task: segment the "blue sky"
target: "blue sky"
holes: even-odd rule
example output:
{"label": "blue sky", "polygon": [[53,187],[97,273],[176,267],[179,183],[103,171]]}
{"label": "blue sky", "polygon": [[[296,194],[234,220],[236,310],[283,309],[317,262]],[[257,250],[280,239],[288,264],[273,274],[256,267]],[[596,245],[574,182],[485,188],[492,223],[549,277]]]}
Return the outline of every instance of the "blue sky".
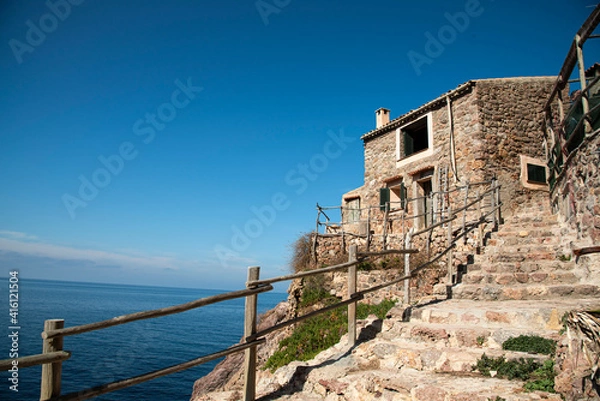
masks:
{"label": "blue sky", "polygon": [[18,268],[22,279],[31,278],[226,289],[242,288],[249,265],[261,265],[263,278],[288,273],[289,246],[302,233],[314,229],[315,204],[338,205],[342,194],[363,184],[362,134],[374,128],[374,111],[380,107],[391,108],[393,119],[470,79],[557,74],[575,33],[596,3],[584,0],[504,1],[481,0],[412,2],[398,1],[231,0],[118,1],[70,0],[30,1],[4,0],[0,6],[0,64],[2,128],[0,136],[0,274]]}

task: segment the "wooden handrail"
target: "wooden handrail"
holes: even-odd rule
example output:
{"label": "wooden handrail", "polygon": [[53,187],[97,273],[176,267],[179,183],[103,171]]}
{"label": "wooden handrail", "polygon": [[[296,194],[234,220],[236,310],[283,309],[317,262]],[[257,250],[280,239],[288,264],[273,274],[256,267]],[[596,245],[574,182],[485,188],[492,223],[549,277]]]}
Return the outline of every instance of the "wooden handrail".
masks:
{"label": "wooden handrail", "polygon": [[380,256],[392,254],[410,254],[417,253],[420,251],[416,249],[401,249],[397,250],[393,249],[389,249],[389,250],[378,251],[372,252],[358,252],[357,255],[360,258],[372,257],[375,256],[375,257]]}
{"label": "wooden handrail", "polygon": [[59,362],[67,360],[71,357],[71,351],[57,351],[52,353],[39,354],[22,357],[15,359],[8,359],[0,360],[0,371],[9,371],[14,364],[14,360],[19,369],[24,368],[46,364]]}
{"label": "wooden handrail", "polygon": [[268,279],[259,280],[248,282],[247,285],[252,286],[261,286],[283,281],[287,281],[319,274],[331,272],[348,268],[350,266],[360,263],[359,261],[351,261],[323,268],[315,269],[293,274],[276,277]]}
{"label": "wooden handrail", "polygon": [[573,250],[573,254],[578,257],[582,255],[600,252],[600,245],[596,246],[583,247],[574,249]]}
{"label": "wooden handrail", "polygon": [[160,317],[182,312],[220,302],[240,298],[254,294],[271,291],[273,287],[269,285],[261,286],[257,284],[253,288],[216,295],[177,305],[154,310],[133,313],[98,322],[61,329],[44,331],[42,334],[42,339],[48,339],[60,336],[69,336],[106,328],[140,320]]}
{"label": "wooden handrail", "polygon": [[85,400],[122,389],[171,374],[186,370],[195,366],[209,362],[226,356],[235,353],[241,352],[248,348],[264,343],[267,340],[261,339],[233,346],[224,350],[201,357],[179,364],[130,378],[101,385],[85,390],[51,398],[49,401],[78,401]]}

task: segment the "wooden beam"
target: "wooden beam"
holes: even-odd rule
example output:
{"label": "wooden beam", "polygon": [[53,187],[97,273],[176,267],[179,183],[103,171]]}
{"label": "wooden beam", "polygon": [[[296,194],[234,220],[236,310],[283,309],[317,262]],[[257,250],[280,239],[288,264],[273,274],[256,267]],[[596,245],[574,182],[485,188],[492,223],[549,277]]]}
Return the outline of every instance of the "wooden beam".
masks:
{"label": "wooden beam", "polygon": [[248,289],[221,294],[200,299],[183,304],[152,310],[129,314],[98,322],[61,329],[53,329],[45,330],[42,334],[42,339],[48,339],[60,336],[69,336],[106,328],[131,322],[146,319],[155,318],[178,313],[220,302],[240,298],[254,294],[271,291],[273,287],[268,285],[266,286],[257,286],[257,288]]}
{"label": "wooden beam", "polygon": [[69,359],[72,353],[68,351],[57,351],[49,353],[33,355],[22,357],[15,359],[8,359],[0,360],[0,371],[9,371],[15,364],[20,369],[49,363],[53,363],[63,361]]}
{"label": "wooden beam", "polygon": [[578,257],[582,255],[600,252],[600,246],[588,246],[590,247],[585,247],[574,249],[573,250],[573,254],[577,256]]}

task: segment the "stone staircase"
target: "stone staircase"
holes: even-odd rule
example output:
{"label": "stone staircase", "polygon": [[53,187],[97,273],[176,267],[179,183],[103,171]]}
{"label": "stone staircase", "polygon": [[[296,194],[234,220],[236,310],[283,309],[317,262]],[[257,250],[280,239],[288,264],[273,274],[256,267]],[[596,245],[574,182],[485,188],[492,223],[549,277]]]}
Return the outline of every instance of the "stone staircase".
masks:
{"label": "stone staircase", "polygon": [[[393,308],[383,322],[373,317],[361,322],[359,342],[355,347],[348,346],[346,336],[335,346],[321,353],[312,360],[305,362],[293,362],[275,372],[258,371],[257,400],[322,401],[376,400],[401,401],[536,401],[542,400],[561,401],[561,395],[542,392],[524,392],[522,381],[485,377],[472,369],[483,354],[493,357],[504,356],[508,359],[529,358],[542,362],[547,356],[502,350],[501,344],[508,339],[522,334],[537,335],[557,340],[562,327],[561,318],[564,313],[576,309],[596,309],[600,307],[600,299],[567,299],[550,300],[526,300],[490,301],[453,299],[405,309],[402,305]],[[240,389],[207,394],[194,401],[242,400]]]}
{"label": "stone staircase", "polygon": [[[518,213],[506,218],[504,224],[489,238],[482,254],[475,256],[459,284],[452,289],[452,298],[427,304],[408,307],[399,305],[393,308],[383,322],[373,316],[359,324],[360,334],[358,344],[353,347],[348,346],[346,336],[335,346],[321,353],[311,361],[290,363],[273,373],[259,370],[257,374],[257,400],[322,401],[375,400],[400,401],[562,401],[561,395],[544,392],[524,392],[522,381],[483,376],[472,368],[484,353],[491,357],[503,356],[507,359],[532,358],[542,362],[547,356],[502,350],[502,345],[507,339],[521,335],[535,335],[558,340],[564,314],[574,310],[600,310],[600,292],[597,287],[585,283],[586,272],[571,259],[569,249],[564,246],[566,236],[545,204],[522,204]],[[241,400],[241,389],[206,394],[193,401]],[[571,376],[562,380],[569,389],[573,382]]]}
{"label": "stone staircase", "polygon": [[[260,372],[258,390],[261,401],[274,400],[322,400],[331,401],[356,400],[433,401],[496,401],[498,396],[507,401],[561,400],[560,395],[543,392],[524,392],[522,382],[482,376],[471,368],[483,354],[495,357],[504,356],[508,359],[521,358],[532,358],[542,362],[547,356],[501,350],[501,344],[509,338],[522,334],[537,335],[558,340],[558,330],[562,328],[561,317],[565,312],[575,309],[600,306],[600,300],[563,299],[548,301],[500,301],[449,300],[409,309],[411,317],[403,307],[395,307],[383,323],[372,318],[363,324],[362,339],[355,348],[346,346],[346,337],[337,345],[323,352],[309,362],[293,362],[274,373]],[[208,400],[238,399],[234,393],[229,393]]]}
{"label": "stone staircase", "polygon": [[524,204],[500,226],[497,232],[492,233],[485,246],[482,254],[474,256],[472,264],[466,265],[466,273],[462,273],[461,282],[452,289],[452,298],[491,300],[549,299],[557,297],[585,298],[590,297],[600,297],[600,287],[586,283],[588,270],[575,263],[568,245],[569,232],[558,224],[557,215],[552,215],[547,201]]}

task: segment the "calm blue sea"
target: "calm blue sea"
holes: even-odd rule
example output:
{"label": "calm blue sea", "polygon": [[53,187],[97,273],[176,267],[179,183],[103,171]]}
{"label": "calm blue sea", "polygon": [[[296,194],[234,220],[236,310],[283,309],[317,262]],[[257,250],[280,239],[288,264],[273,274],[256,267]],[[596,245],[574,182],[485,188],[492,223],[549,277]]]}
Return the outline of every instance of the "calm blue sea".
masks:
{"label": "calm blue sea", "polygon": [[[70,337],[64,338],[64,349],[72,352],[71,359],[63,363],[62,395],[75,391],[141,374],[187,361],[228,347],[238,342],[243,334],[244,299],[237,299],[170,316],[136,322]],[[66,327],[103,320],[129,313],[175,305],[224,292],[222,291],[64,282],[35,280],[26,280],[21,277],[19,281],[19,356],[41,354],[43,323],[45,319],[64,318]],[[95,400],[128,401],[152,400],[163,401],[187,401],[190,397],[194,381],[210,372],[218,361],[99,397]],[[0,400],[38,400],[41,366],[19,370],[18,392],[10,391],[9,372],[1,372]],[[8,359],[11,346],[9,327],[8,280],[3,278],[0,282],[0,309],[4,335],[0,345],[0,359]],[[259,313],[264,313],[286,298],[286,293],[264,293],[259,295]]]}

